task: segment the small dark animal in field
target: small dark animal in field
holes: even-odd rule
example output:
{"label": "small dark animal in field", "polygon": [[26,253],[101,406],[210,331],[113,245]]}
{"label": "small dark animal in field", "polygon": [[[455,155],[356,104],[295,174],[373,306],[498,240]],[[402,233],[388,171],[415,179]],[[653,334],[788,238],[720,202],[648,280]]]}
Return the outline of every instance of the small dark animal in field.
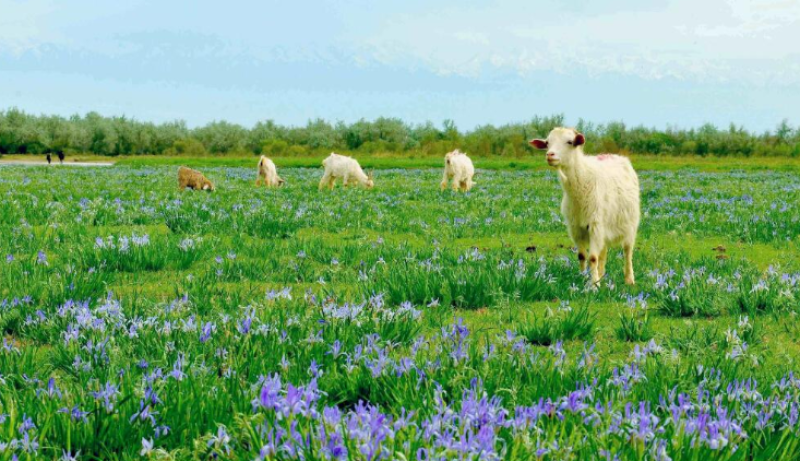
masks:
{"label": "small dark animal in field", "polygon": [[178,177],[179,189],[184,191],[187,187],[196,190],[201,190],[214,191],[215,189],[213,183],[206,178],[203,174],[198,171],[184,167],[180,167],[178,171]]}
{"label": "small dark animal in field", "polygon": [[722,253],[726,252],[726,248],[724,246],[720,245],[719,245],[711,250]]}
{"label": "small dark animal in field", "polygon": [[535,245],[532,245],[525,248],[525,251],[530,253],[535,252],[536,252],[537,248]]}
{"label": "small dark animal in field", "polygon": [[46,158],[48,165],[50,165],[52,161],[51,153],[47,151]]}
{"label": "small dark animal in field", "polygon": [[65,157],[64,151],[59,149],[57,152],[57,155],[59,160],[61,164],[63,164]]}

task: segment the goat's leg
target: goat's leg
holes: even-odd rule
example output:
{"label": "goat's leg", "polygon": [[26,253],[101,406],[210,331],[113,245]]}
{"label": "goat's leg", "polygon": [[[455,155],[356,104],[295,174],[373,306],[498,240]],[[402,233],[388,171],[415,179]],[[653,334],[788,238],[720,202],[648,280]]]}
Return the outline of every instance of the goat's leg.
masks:
{"label": "goat's leg", "polygon": [[624,255],[625,259],[625,283],[629,285],[635,285],[635,279],[633,265],[632,261],[635,243],[636,242],[626,242],[623,246]]}
{"label": "goat's leg", "polygon": [[330,185],[331,179],[331,175],[327,173],[325,173],[321,179],[319,185],[319,190],[321,190],[326,187],[331,188]]}
{"label": "goat's leg", "polygon": [[605,270],[606,266],[608,252],[608,248],[606,245],[600,253],[599,258],[598,271],[600,279],[601,278],[603,278],[605,274]]}
{"label": "goat's leg", "polygon": [[602,252],[605,242],[597,235],[590,235],[589,250],[589,266],[592,284],[595,286],[599,285],[600,279],[599,265],[600,255]]}
{"label": "goat's leg", "polygon": [[585,272],[587,268],[588,253],[588,249],[589,245],[587,241],[576,242],[578,253],[578,258],[580,270],[581,273]]}

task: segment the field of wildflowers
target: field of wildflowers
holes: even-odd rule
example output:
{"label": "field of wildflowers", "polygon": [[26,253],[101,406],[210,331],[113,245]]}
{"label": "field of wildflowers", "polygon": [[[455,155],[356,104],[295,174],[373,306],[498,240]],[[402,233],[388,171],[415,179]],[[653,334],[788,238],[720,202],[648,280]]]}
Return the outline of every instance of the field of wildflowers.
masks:
{"label": "field of wildflowers", "polygon": [[624,287],[620,252],[610,253],[608,275],[599,290],[588,289],[559,216],[560,190],[553,171],[479,171],[472,193],[438,192],[439,170],[380,170],[373,190],[316,191],[319,169],[283,169],[288,185],[280,190],[253,189],[254,169],[213,167],[203,171],[218,187],[215,193],[177,191],[173,167],[121,167],[99,169],[0,167],[0,460],[58,459],[67,460],[163,459],[548,460],[800,460],[800,259],[800,179],[792,172],[641,172],[643,219],[635,260],[638,286]]}

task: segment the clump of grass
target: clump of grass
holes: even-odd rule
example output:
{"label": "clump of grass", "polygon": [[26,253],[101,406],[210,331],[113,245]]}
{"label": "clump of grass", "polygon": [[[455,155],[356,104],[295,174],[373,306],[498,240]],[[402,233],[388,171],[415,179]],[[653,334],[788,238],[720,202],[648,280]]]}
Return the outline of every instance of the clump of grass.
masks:
{"label": "clump of grass", "polygon": [[687,320],[683,327],[670,327],[669,334],[666,335],[666,344],[670,347],[689,355],[700,355],[712,353],[718,349],[719,345],[724,339],[718,327],[713,324],[708,324],[704,326],[697,322]]}
{"label": "clump of grass", "polygon": [[756,280],[752,279],[744,280],[739,286],[735,305],[739,312],[753,317],[760,314],[781,311],[789,309],[791,299],[782,293],[779,281],[772,278],[760,278]]}
{"label": "clump of grass", "polygon": [[172,206],[167,206],[162,211],[163,222],[170,230],[172,232],[176,234],[195,233],[201,230],[203,221],[199,219],[194,215],[180,208]]}
{"label": "clump of grass", "polygon": [[701,317],[710,318],[719,316],[722,310],[721,300],[717,289],[697,280],[682,281],[677,287],[658,290],[653,295],[655,304],[663,315],[669,317]]}
{"label": "clump of grass", "polygon": [[653,338],[654,334],[650,324],[650,320],[647,314],[641,315],[634,313],[621,314],[619,320],[619,325],[616,327],[615,332],[618,339],[629,342],[636,342],[647,341]]}
{"label": "clump of grass", "polygon": [[624,312],[620,314],[620,322],[615,331],[617,338],[623,341],[632,342],[646,341],[652,339],[653,334],[648,313],[648,307],[645,294],[641,293],[635,297],[628,294],[627,301],[627,308]]}
{"label": "clump of grass", "polygon": [[439,300],[442,304],[464,309],[478,309],[497,305],[505,296],[513,296],[522,301],[541,301],[553,299],[560,285],[569,285],[580,279],[577,272],[562,262],[532,264],[522,259],[503,260],[498,254],[489,254],[476,248],[465,251],[446,250],[433,252],[400,253],[392,255],[396,260],[393,268],[387,265],[376,268],[373,274],[360,284],[364,295],[383,290],[391,303],[400,303],[408,300],[416,304],[425,304],[435,299]]}
{"label": "clump of grass", "polygon": [[762,333],[763,335],[761,324],[756,318],[751,318],[746,315],[738,318],[736,329],[737,329],[739,337],[744,341],[751,345],[759,344],[762,340]]}
{"label": "clump of grass", "polygon": [[544,316],[540,317],[534,315],[533,320],[520,329],[520,333],[530,344],[548,346],[560,340],[564,341],[573,340],[588,340],[592,338],[595,328],[596,315],[591,314],[587,307],[572,308],[567,302],[562,302],[555,311],[549,307]]}
{"label": "clump of grass", "polygon": [[264,238],[288,238],[302,227],[302,223],[291,215],[287,215],[285,211],[277,210],[258,210],[257,212],[249,213],[239,222],[235,224],[238,227],[247,235]]}
{"label": "clump of grass", "polygon": [[93,245],[93,252],[88,254],[87,263],[94,267],[101,267],[108,270],[125,272],[158,271],[166,266],[172,254],[178,251],[177,247],[172,249],[166,247],[165,243],[161,241],[153,242],[148,234],[138,235],[134,233],[129,235],[109,236],[105,238],[97,237]]}

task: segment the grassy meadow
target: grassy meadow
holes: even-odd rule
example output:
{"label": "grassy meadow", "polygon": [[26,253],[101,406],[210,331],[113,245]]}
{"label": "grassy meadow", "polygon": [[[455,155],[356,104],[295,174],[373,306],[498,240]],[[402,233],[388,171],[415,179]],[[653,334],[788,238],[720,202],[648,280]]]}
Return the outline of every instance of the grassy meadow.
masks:
{"label": "grassy meadow", "polygon": [[[736,158],[713,156],[672,156],[641,154],[628,154],[638,169],[652,171],[676,171],[681,170],[707,172],[754,171],[769,171],[800,172],[800,160],[792,157],[740,157]],[[259,156],[251,154],[235,154],[194,156],[144,155],[110,157],[88,153],[80,153],[67,156],[66,163],[108,163],[124,166],[137,167],[160,166],[188,166],[197,168],[220,167],[231,167],[252,168]],[[417,169],[438,168],[442,167],[442,156],[418,152],[402,155],[389,152],[375,154],[353,154],[365,169]],[[531,149],[529,154],[517,157],[485,156],[473,158],[477,168],[484,170],[527,170],[548,171],[548,166],[543,161],[543,154]],[[319,168],[326,155],[292,156],[270,156],[279,168]],[[45,163],[44,155],[3,155],[0,163]]]}
{"label": "grassy meadow", "polygon": [[[441,159],[367,158],[361,164],[377,169],[375,189],[316,190],[321,173],[318,158],[276,158],[287,186],[279,190],[255,189],[255,157],[123,157],[112,167],[0,166],[0,460],[55,459],[108,460],[156,459],[555,460],[771,460],[800,458],[800,258],[800,179],[796,162],[786,159],[634,158],[642,185],[642,222],[634,260],[638,285],[623,285],[621,250],[610,251],[606,278],[599,289],[589,288],[559,214],[561,192],[555,174],[535,156],[517,159],[479,159],[476,186],[468,195],[438,190]],[[177,164],[197,165],[218,187],[215,193],[177,191]]]}

